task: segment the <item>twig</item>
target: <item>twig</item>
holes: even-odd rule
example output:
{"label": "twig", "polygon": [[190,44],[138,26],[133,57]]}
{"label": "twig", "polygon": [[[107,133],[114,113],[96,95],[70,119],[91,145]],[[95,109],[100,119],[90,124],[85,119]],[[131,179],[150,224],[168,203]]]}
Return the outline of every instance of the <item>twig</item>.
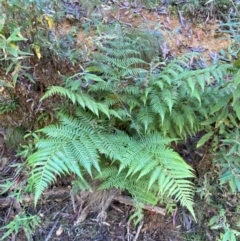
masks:
{"label": "twig", "polygon": [[2,158],[5,152],[5,147],[3,143],[2,148],[2,150],[0,156],[0,161],[2,161]]}
{"label": "twig", "polygon": [[133,236],[130,232],[130,224],[131,223],[127,222],[127,234],[126,235],[127,241],[131,241],[131,239]]}
{"label": "twig", "polygon": [[183,17],[181,11],[178,11],[179,20],[181,24],[182,27],[187,27],[187,25],[186,21]]}
{"label": "twig", "polygon": [[77,226],[86,219],[88,214],[90,211],[88,208],[89,207],[85,207],[82,211],[81,209],[81,214],[80,215],[74,223],[74,226]]}
{"label": "twig", "polygon": [[[55,188],[55,189],[45,192],[43,194],[44,199],[43,202],[51,201],[52,200],[63,200],[69,197],[69,188],[58,188],[60,189]],[[134,206],[134,202],[131,198],[127,196],[123,196],[119,194],[113,197],[113,200],[115,200],[126,205]],[[143,209],[153,212],[163,215],[165,215],[165,209],[155,206],[147,204],[143,204]],[[8,197],[4,198],[0,198],[0,209],[9,207],[11,205],[12,199]],[[22,198],[22,202],[25,203],[31,203],[34,201],[34,197],[31,195],[24,195]]]}
{"label": "twig", "polygon": [[46,241],[50,240],[51,236],[52,236],[53,232],[57,225],[60,219],[60,217],[59,217],[54,224],[49,233],[45,240]]}
{"label": "twig", "polygon": [[240,12],[239,12],[237,7],[236,6],[236,5],[233,0],[230,0],[230,1],[232,4],[235,10],[239,17],[240,17]]}
{"label": "twig", "polygon": [[133,241],[137,241],[139,235],[143,225],[144,221],[142,220],[138,226],[138,228],[135,236],[133,240]]}
{"label": "twig", "polygon": [[[46,202],[54,200],[60,200],[62,201],[69,197],[69,188],[54,188],[51,190],[49,190],[43,193],[42,198],[42,202]],[[9,207],[10,206],[12,201],[13,201],[13,198],[7,197],[3,198],[0,198],[0,209]],[[22,200],[22,202],[23,204],[32,203],[34,202],[34,197],[35,196],[26,194],[27,195],[23,195]]]}
{"label": "twig", "polygon": [[76,213],[76,207],[74,195],[72,189],[70,192],[70,195],[72,203],[74,213]]}
{"label": "twig", "polygon": [[[60,217],[59,217],[54,224],[45,240],[46,241],[48,241],[51,237],[53,233],[53,232],[57,225],[60,219]],[[60,213],[60,211],[55,214],[57,215],[54,215],[53,219],[55,219]],[[67,205],[65,205],[61,210],[62,213],[67,207]]]}
{"label": "twig", "polygon": [[111,204],[111,207],[121,213],[124,214],[124,211],[123,211],[119,208],[113,204]]}
{"label": "twig", "polygon": [[[165,209],[155,206],[146,204],[145,203],[142,207],[143,209],[153,212],[163,215],[165,215]],[[134,201],[129,197],[120,195],[116,195],[114,198],[114,200],[115,200],[126,205],[129,205],[134,206]]]}

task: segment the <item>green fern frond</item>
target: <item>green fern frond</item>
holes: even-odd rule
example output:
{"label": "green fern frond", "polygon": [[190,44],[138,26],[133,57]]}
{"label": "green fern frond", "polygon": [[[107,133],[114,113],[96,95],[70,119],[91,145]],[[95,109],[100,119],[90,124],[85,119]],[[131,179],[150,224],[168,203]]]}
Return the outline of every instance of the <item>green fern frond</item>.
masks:
{"label": "green fern frond", "polygon": [[74,104],[78,103],[83,109],[87,108],[91,111],[98,116],[99,116],[99,111],[103,113],[107,116],[110,117],[110,114],[108,106],[104,105],[103,103],[99,103],[96,101],[89,95],[85,93],[81,92],[80,93],[72,91],[64,87],[58,86],[50,86],[47,91],[43,96],[40,101],[41,101],[54,95],[61,95],[68,98],[73,104]]}
{"label": "green fern frond", "polygon": [[89,125],[85,126],[78,120],[67,117],[62,117],[62,124],[49,126],[39,130],[49,136],[45,139],[40,139],[36,146],[38,149],[35,153],[29,156],[27,161],[33,169],[30,175],[30,179],[35,191],[35,203],[36,203],[44,189],[55,180],[55,175],[64,175],[71,172],[76,174],[81,178],[83,178],[81,169],[85,169],[91,176],[91,168],[93,167],[100,172],[99,161],[99,153],[95,147],[94,138],[97,138],[94,128],[90,129]]}
{"label": "green fern frond", "polygon": [[157,204],[158,199],[157,195],[157,191],[153,188],[150,190],[147,189],[147,182],[144,180],[140,180],[136,181],[136,178],[132,177],[130,178],[126,178],[127,174],[127,170],[123,170],[119,175],[118,170],[119,169],[115,166],[111,167],[109,167],[104,169],[101,174],[97,175],[97,179],[102,181],[102,183],[99,188],[101,190],[113,188],[118,188],[122,190],[126,190],[136,199],[141,202],[155,205],[156,204]]}
{"label": "green fern frond", "polygon": [[137,86],[127,85],[126,87],[121,89],[120,91],[119,89],[119,93],[124,93],[128,94],[128,97],[130,97],[130,96],[136,99],[136,96],[140,94],[141,93],[140,90],[139,86]]}
{"label": "green fern frond", "polygon": [[173,105],[176,103],[177,97],[177,93],[178,92],[174,91],[174,89],[170,91],[171,90],[165,89],[163,93],[162,92],[162,97],[164,101],[168,107],[169,108],[169,112],[171,113]]}
{"label": "green fern frond", "polygon": [[142,139],[140,148],[141,150],[141,157],[139,154],[139,149],[135,147],[132,151],[130,157],[126,161],[123,155],[120,166],[120,170],[124,170],[128,165],[128,169],[127,176],[129,177],[134,175],[138,175],[138,180],[145,177],[146,175],[150,177],[148,184],[148,188],[151,188],[151,185],[156,182],[158,183],[159,193],[162,195],[166,194],[171,197],[175,197],[176,196],[179,201],[181,198],[181,203],[186,206],[192,207],[193,203],[193,196],[194,190],[192,184],[186,179],[183,178],[193,178],[194,176],[192,168],[186,164],[183,160],[177,153],[172,150],[167,148],[166,145],[167,141],[169,143],[171,139],[166,139],[162,137],[158,134],[152,134]]}
{"label": "green fern frond", "polygon": [[74,103],[76,103],[76,97],[74,93],[72,91],[60,86],[50,86],[52,87],[48,87],[48,89],[46,93],[41,97],[40,101],[42,101],[47,98],[51,97],[55,95],[61,95],[68,98]]}
{"label": "green fern frond", "polygon": [[148,129],[149,125],[151,125],[156,119],[156,114],[147,106],[141,106],[139,112],[137,116],[137,120],[138,119],[140,123],[142,123],[144,127],[144,132],[146,133]]}
{"label": "green fern frond", "polygon": [[189,123],[192,130],[194,127],[194,123],[196,126],[197,121],[197,118],[195,114],[191,108],[188,108],[188,106],[183,104],[181,106],[181,110],[186,119],[185,120],[186,123],[187,121],[188,125]]}
{"label": "green fern frond", "polygon": [[[152,133],[140,138],[132,138],[124,132],[120,132],[113,128],[109,129],[107,124],[103,120],[99,121],[91,112],[87,112],[82,109],[78,109],[72,117],[60,113],[60,124],[46,127],[39,131],[47,136],[39,140],[36,146],[38,150],[27,158],[28,163],[32,168],[29,179],[29,184],[35,191],[35,203],[36,203],[44,189],[55,180],[55,175],[65,175],[70,173],[74,173],[80,178],[84,180],[85,174],[92,175],[92,168],[101,176],[103,183],[101,188],[108,188],[112,187],[129,190],[131,194],[140,200],[155,202],[158,195],[166,195],[177,199],[191,211],[194,190],[192,184],[186,179],[194,177],[192,170],[182,159],[177,153],[167,147],[174,139],[163,137],[157,133]],[[110,166],[106,164],[109,163],[116,166]]]}
{"label": "green fern frond", "polygon": [[[130,193],[133,193],[131,182],[134,182],[134,189],[138,188],[138,182],[145,184],[145,193],[151,193],[152,187],[162,196],[166,195],[174,198],[192,211],[194,188],[192,183],[187,179],[195,177],[194,176],[192,168],[186,164],[178,154],[165,146],[173,140],[168,138],[165,138],[156,133],[147,135],[146,137],[140,140],[126,139],[123,134],[123,140],[120,136],[120,140],[116,143],[119,150],[113,150],[119,153],[119,161],[120,165],[119,169],[116,167],[109,167],[109,169],[104,169],[102,173],[98,176],[103,182],[101,188],[107,188],[116,187],[129,190]],[[111,142],[115,139],[110,139],[108,146]],[[115,140],[118,139],[116,135]],[[156,189],[156,184],[158,188]]]}
{"label": "green fern frond", "polygon": [[160,93],[156,92],[157,91],[153,91],[149,94],[150,100],[150,105],[152,109],[155,113],[159,114],[160,118],[161,116],[162,123],[163,123],[165,119],[165,115],[167,111],[167,107],[163,100],[162,99]]}

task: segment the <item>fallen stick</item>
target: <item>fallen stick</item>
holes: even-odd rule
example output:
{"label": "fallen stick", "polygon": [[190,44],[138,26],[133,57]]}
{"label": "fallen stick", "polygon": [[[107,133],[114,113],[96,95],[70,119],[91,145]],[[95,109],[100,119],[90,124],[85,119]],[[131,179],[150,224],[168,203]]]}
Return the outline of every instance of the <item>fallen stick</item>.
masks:
{"label": "fallen stick", "polygon": [[[39,202],[43,203],[47,202],[51,200],[57,200],[61,201],[64,199],[68,198],[70,195],[70,189],[68,188],[53,188],[52,190],[44,192],[40,201]],[[114,200],[126,205],[134,206],[135,204],[133,199],[127,196],[123,196],[123,195],[118,194],[113,197],[113,201]],[[17,201],[17,199],[12,197],[3,197],[5,198],[0,198],[0,209],[2,209],[10,207],[11,203]],[[153,212],[163,215],[165,215],[165,209],[161,208],[160,207],[147,204],[143,204],[142,207],[144,209]],[[34,196],[32,195],[23,195],[22,199],[22,203],[33,203],[34,201]]]}
{"label": "fallen stick", "polygon": [[144,222],[142,221],[144,220],[142,220],[139,225],[137,229],[136,235],[135,236],[133,240],[133,241],[137,241],[141,230]]}
{"label": "fallen stick", "polygon": [[[134,201],[130,197],[121,195],[117,195],[113,198],[116,202],[117,201],[126,205],[129,205],[134,206]],[[155,206],[146,204],[143,204],[142,207],[142,209],[148,210],[148,211],[157,213],[163,215],[165,215],[165,209]]]}

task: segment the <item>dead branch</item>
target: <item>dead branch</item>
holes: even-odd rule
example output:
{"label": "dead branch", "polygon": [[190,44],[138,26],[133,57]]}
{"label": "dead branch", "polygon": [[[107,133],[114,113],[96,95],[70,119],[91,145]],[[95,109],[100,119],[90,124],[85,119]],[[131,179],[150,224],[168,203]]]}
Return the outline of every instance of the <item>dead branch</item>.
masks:
{"label": "dead branch", "polygon": [[[130,197],[121,195],[116,195],[114,198],[114,200],[124,204],[127,205],[129,205],[134,206],[134,202]],[[146,204],[145,203],[142,207],[143,209],[153,212],[163,215],[165,215],[165,209],[155,206]]]}
{"label": "dead branch", "polygon": [[[44,203],[53,200],[57,200],[61,201],[69,197],[70,189],[68,188],[53,188],[52,190],[44,192],[41,199],[41,203]],[[122,194],[116,194],[113,198],[113,200],[117,201],[123,204],[128,205],[134,206],[134,201],[130,197],[121,195]],[[161,207],[145,204],[141,207],[144,209],[153,212],[163,215],[165,215],[165,209],[161,208]],[[5,198],[0,198],[0,209],[8,208],[15,199],[13,198],[7,197],[3,197]],[[26,204],[35,202],[34,201],[34,196],[32,195],[24,195],[22,199],[22,203]],[[110,205],[110,203],[107,204]]]}

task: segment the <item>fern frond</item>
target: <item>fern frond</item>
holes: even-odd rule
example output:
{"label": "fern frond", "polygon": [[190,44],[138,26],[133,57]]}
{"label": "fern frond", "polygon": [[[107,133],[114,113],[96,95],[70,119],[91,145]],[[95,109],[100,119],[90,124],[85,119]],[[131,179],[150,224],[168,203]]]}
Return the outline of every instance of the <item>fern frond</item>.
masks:
{"label": "fern frond", "polygon": [[42,101],[47,98],[51,97],[55,95],[61,95],[68,98],[74,103],[76,103],[76,97],[74,93],[70,90],[60,86],[50,86],[52,87],[48,87],[48,89],[46,93],[41,97],[40,101]]}
{"label": "fern frond", "polygon": [[[55,180],[55,175],[65,175],[69,173],[73,173],[84,180],[85,174],[92,175],[92,169],[97,170],[103,181],[102,188],[108,188],[112,187],[126,189],[134,196],[142,201],[155,202],[158,195],[166,195],[177,199],[190,210],[192,209],[193,185],[186,179],[194,177],[192,170],[182,159],[177,153],[167,147],[174,139],[163,137],[157,133],[152,133],[140,138],[132,138],[124,132],[120,132],[113,128],[109,129],[107,124],[103,120],[99,121],[91,112],[87,112],[82,109],[78,109],[72,118],[61,113],[59,124],[46,127],[40,130],[46,137],[39,140],[36,146],[38,150],[27,158],[28,164],[33,168],[28,181],[35,191],[35,203],[36,203],[44,189]],[[109,163],[115,166],[108,170]]]}
{"label": "fern frond", "polygon": [[171,90],[165,89],[163,93],[162,92],[162,97],[164,101],[168,107],[169,108],[169,112],[171,113],[173,106],[176,102],[177,98],[177,94],[175,90],[174,92],[174,89],[170,91]]}
{"label": "fern frond", "polygon": [[62,117],[62,124],[49,126],[39,130],[49,136],[45,139],[40,139],[36,146],[38,149],[35,153],[29,156],[27,160],[29,164],[33,169],[30,175],[30,179],[35,191],[35,203],[36,203],[44,189],[55,180],[55,175],[64,175],[71,172],[74,173],[81,178],[83,178],[81,169],[86,170],[91,176],[91,168],[93,167],[100,172],[99,161],[99,154],[94,144],[94,138],[97,138],[94,128],[90,129],[89,125],[85,126],[81,122],[71,118]]}
{"label": "fern frond", "polygon": [[[192,183],[187,179],[195,177],[194,176],[192,168],[186,164],[182,158],[175,152],[167,147],[165,146],[170,143],[173,139],[165,138],[156,133],[154,134],[148,135],[144,138],[140,140],[126,139],[124,135],[119,138],[117,136],[109,141],[108,145],[114,145],[112,141],[119,140],[116,144],[117,149],[114,150],[115,153],[119,153],[118,160],[120,164],[120,168],[114,167],[110,167],[106,169],[98,176],[103,182],[101,188],[107,188],[116,187],[129,190],[130,193],[134,193],[134,190],[139,190],[135,194],[136,196],[140,195],[138,183],[144,183],[144,189],[146,193],[150,193],[154,190],[162,196],[166,195],[175,199],[192,211],[193,203],[194,188]],[[102,149],[106,152],[105,147]]]}
{"label": "fern frond", "polygon": [[128,190],[131,195],[140,202],[152,204],[154,205],[157,204],[158,199],[157,195],[157,191],[153,188],[150,190],[147,189],[147,184],[144,180],[140,180],[136,181],[136,177],[126,178],[127,174],[127,170],[123,170],[119,175],[118,170],[119,169],[115,166],[111,167],[109,167],[104,169],[101,174],[97,175],[97,179],[102,181],[102,183],[99,188],[100,190],[109,189],[115,187],[116,189],[116,187],[122,190]]}
{"label": "fern frond", "polygon": [[144,132],[146,133],[150,124],[152,124],[156,118],[156,114],[147,106],[141,106],[138,114],[137,117],[140,123],[142,123],[144,127]]}
{"label": "fern frond", "polygon": [[160,118],[161,116],[162,123],[163,123],[165,119],[165,115],[167,111],[167,107],[163,100],[162,99],[160,93],[156,92],[158,91],[153,91],[149,94],[150,100],[150,105],[152,109],[155,113],[159,114]]}
{"label": "fern frond", "polygon": [[[191,209],[193,204],[193,195],[194,191],[193,186],[186,178],[193,178],[194,176],[191,167],[187,165],[179,155],[172,150],[166,147],[166,143],[169,143],[171,139],[167,139],[162,137],[157,134],[151,134],[145,138],[137,145],[136,141],[130,139],[126,142],[128,146],[124,146],[125,138],[116,144],[119,148],[119,150],[113,150],[119,153],[120,166],[117,178],[115,175],[110,180],[107,185],[114,180],[116,186],[117,181],[123,179],[122,172],[127,172],[123,177],[132,178],[137,175],[138,176],[137,181],[149,176],[148,187],[149,190],[154,183],[158,183],[159,193],[162,195],[166,194],[171,197],[176,197],[182,204]],[[121,181],[118,187],[122,186],[124,183]]]}
{"label": "fern frond", "polygon": [[54,95],[61,95],[65,97],[70,98],[68,99],[74,103],[72,104],[74,104],[78,103],[83,109],[87,108],[91,111],[98,116],[99,116],[99,111],[103,113],[107,116],[110,117],[110,114],[108,106],[104,105],[103,103],[99,103],[96,101],[89,95],[85,93],[81,92],[80,93],[72,91],[64,87],[58,86],[50,86],[52,87],[48,87],[48,89],[41,99],[41,101]]}

